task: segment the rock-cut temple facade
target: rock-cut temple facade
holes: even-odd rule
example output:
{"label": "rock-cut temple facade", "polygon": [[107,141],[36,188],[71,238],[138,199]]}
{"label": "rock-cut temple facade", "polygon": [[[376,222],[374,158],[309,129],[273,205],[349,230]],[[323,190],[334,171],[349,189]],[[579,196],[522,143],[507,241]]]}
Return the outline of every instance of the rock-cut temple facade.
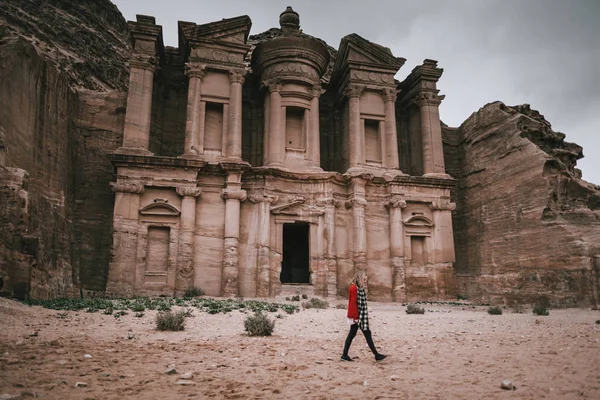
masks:
{"label": "rock-cut temple facade", "polygon": [[383,301],[456,298],[451,190],[456,182],[446,173],[438,107],[444,96],[438,95],[437,82],[443,72],[434,60],[427,59],[400,82],[393,79],[406,60],[393,55],[390,50],[354,34],[344,37],[335,56],[325,43],[301,32],[298,13],[289,8],[280,15],[281,32],[257,43],[249,43],[250,18],[243,16],[201,25],[179,22],[179,48],[164,47],[161,28],[152,17],[140,16],[129,24],[135,54],[130,61],[130,77],[122,145],[109,156],[116,169],[112,249],[106,292],[112,296],[177,295],[194,286],[213,296],[271,297],[298,291],[329,297],[344,295],[354,271],[367,270],[370,297]]}

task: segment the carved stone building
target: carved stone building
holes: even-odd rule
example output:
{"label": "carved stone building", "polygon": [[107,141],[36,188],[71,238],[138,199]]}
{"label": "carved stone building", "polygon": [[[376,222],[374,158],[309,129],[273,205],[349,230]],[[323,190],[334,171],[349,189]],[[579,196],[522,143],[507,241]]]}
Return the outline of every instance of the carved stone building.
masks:
{"label": "carved stone building", "polygon": [[450,192],[455,181],[446,174],[438,106],[443,98],[435,86],[442,73],[435,60],[426,60],[399,83],[393,78],[406,60],[393,56],[390,50],[353,34],[343,38],[334,61],[326,44],[301,32],[298,14],[289,8],[280,15],[281,34],[253,45],[248,42],[251,20],[244,16],[202,25],[179,22],[179,48],[164,47],[161,28],[152,17],[138,16],[136,22],[129,22],[135,54],[130,61],[130,80],[122,146],[110,156],[116,170],[112,255],[106,293],[119,296],[177,294],[195,286],[214,296],[272,297],[298,289],[322,296],[344,295],[349,281],[356,270],[368,271],[370,297],[384,301],[455,298],[456,290]]}

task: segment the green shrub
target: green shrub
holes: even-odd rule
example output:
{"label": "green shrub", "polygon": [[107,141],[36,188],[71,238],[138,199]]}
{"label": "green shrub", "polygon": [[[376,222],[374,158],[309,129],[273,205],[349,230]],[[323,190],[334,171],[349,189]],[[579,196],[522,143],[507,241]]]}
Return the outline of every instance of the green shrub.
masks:
{"label": "green shrub", "polygon": [[533,308],[533,314],[541,316],[545,316],[549,315],[549,312],[547,308],[544,304],[538,303],[536,303]]}
{"label": "green shrub", "polygon": [[299,295],[295,295],[291,297],[291,300],[294,301],[300,301],[300,297]]}
{"label": "green shrub", "polygon": [[189,288],[185,291],[184,296],[186,298],[190,298],[203,296],[205,294],[204,290],[198,287],[193,287]]}
{"label": "green shrub", "polygon": [[498,306],[490,306],[487,311],[489,315],[502,315],[502,308]]}
{"label": "green shrub", "polygon": [[329,307],[329,303],[327,301],[319,299],[320,298],[313,298],[308,301],[303,303],[303,307],[306,309],[314,308],[321,309],[326,309]]}
{"label": "green shrub", "polygon": [[411,303],[412,304],[408,304],[406,308],[406,313],[409,314],[423,314],[425,313],[425,309],[416,305]]}
{"label": "green shrub", "polygon": [[157,313],[156,321],[157,329],[163,331],[168,330],[173,331],[177,331],[184,330],[185,320],[186,316],[184,311],[175,312],[169,311],[161,312]]}
{"label": "green shrub", "polygon": [[261,312],[257,312],[252,316],[248,316],[244,322],[245,331],[248,332],[248,336],[270,336],[272,333],[275,325],[275,321],[270,319],[266,315]]}

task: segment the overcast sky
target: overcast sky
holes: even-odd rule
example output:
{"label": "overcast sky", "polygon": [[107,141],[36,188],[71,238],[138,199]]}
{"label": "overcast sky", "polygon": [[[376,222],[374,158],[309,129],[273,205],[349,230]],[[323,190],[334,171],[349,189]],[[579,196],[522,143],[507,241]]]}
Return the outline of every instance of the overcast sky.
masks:
{"label": "overcast sky", "polygon": [[321,38],[337,50],[342,36],[355,32],[369,40],[390,48],[394,55],[408,59],[395,78],[403,80],[413,67],[427,58],[438,60],[445,73],[437,86],[446,97],[440,108],[442,120],[450,126],[458,126],[472,113],[487,103],[498,100],[510,105],[528,103],[543,114],[555,130],[567,134],[566,140],[583,145],[585,158],[577,162],[584,179],[600,185],[600,76],[596,71],[600,71],[600,0],[427,0],[423,1],[383,0],[304,0],[300,1],[252,0],[113,0],[127,20],[135,20],[136,13],[155,16],[158,24],[162,25],[165,44],[177,46],[177,20],[185,20],[201,24],[241,15],[249,15],[253,23],[251,35],[278,26],[278,15],[290,4],[300,15],[301,28],[305,33]]}

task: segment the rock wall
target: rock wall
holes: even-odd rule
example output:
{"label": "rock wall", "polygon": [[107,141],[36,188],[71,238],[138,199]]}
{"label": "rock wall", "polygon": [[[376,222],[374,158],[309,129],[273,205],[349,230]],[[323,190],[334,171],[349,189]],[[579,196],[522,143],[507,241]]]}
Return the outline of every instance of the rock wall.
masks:
{"label": "rock wall", "polygon": [[449,173],[460,180],[454,194],[457,206],[453,215],[456,255],[455,266],[460,294],[472,300],[491,302],[531,302],[545,295],[556,305],[569,305],[584,303],[598,304],[600,256],[600,188],[580,179],[581,173],[575,168],[577,159],[583,157],[581,146],[563,141],[566,135],[554,131],[544,117],[527,105],[512,107],[496,102],[485,106],[470,116],[458,129],[444,128],[445,152]]}
{"label": "rock wall", "polygon": [[121,90],[127,89],[128,71],[125,63],[128,53],[126,23],[116,7],[109,1],[37,0],[28,1],[1,0],[0,7],[0,151],[0,277],[3,281],[2,294],[24,297],[44,298],[76,295],[78,288],[103,291],[110,253],[113,195],[108,184],[113,178],[113,166],[105,155],[121,144],[126,96]]}

